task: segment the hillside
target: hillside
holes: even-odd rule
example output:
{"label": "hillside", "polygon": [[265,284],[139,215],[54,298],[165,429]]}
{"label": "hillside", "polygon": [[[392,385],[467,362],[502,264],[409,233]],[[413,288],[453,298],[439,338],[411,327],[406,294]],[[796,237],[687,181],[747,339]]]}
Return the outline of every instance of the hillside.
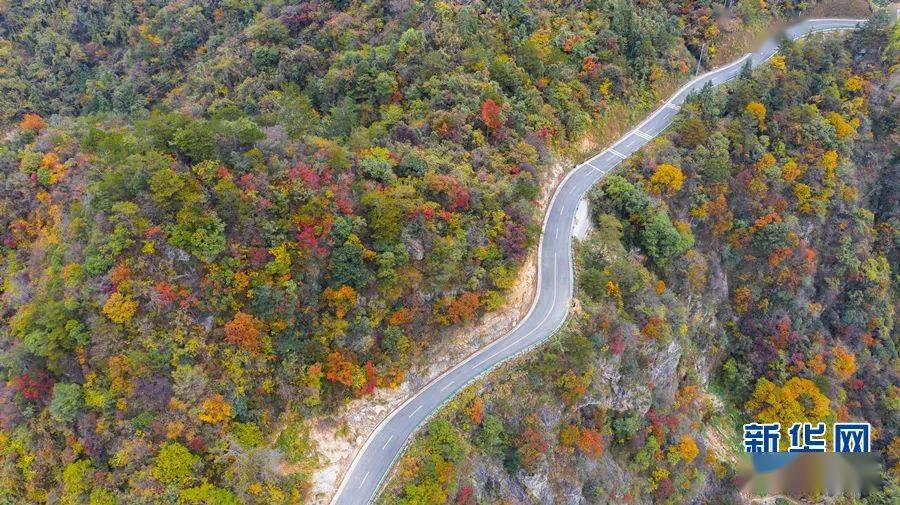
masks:
{"label": "hillside", "polygon": [[746,71],[724,89],[704,89],[684,106],[673,128],[621,165],[617,174],[609,176],[590,194],[593,231],[577,248],[578,306],[561,334],[534,353],[502,367],[466,390],[422,430],[399,463],[380,500],[384,503],[561,503],[636,503],[735,502],[750,494],[739,479],[740,427],[743,422],[866,420],[874,426],[884,482],[866,503],[895,503],[898,496],[898,411],[897,337],[894,320],[897,301],[898,62],[898,28],[881,19],[846,37],[817,36],[800,43],[783,42],[781,53],[755,72]]}

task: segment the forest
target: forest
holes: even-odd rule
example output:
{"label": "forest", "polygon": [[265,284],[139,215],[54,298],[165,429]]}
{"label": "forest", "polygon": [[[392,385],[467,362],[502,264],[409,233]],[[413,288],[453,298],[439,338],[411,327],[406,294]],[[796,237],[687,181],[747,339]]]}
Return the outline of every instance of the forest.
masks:
{"label": "forest", "polygon": [[[308,419],[333,413],[349,401],[397,386],[450,331],[475,323],[482,314],[500,308],[539,232],[540,212],[535,203],[551,165],[574,154],[612,106],[647,111],[666,86],[689,79],[700,57],[707,63],[726,36],[804,11],[808,3],[739,1],[729,10],[711,2],[556,1],[338,1],[178,0],[65,2],[28,0],[0,4],[0,314],[0,503],[295,503],[310,500],[311,475],[321,463]],[[852,324],[878,343],[891,319],[868,317],[866,274],[883,290],[889,265],[872,256],[856,291],[836,290],[853,303]],[[877,76],[860,73],[858,89],[823,95],[855,133]],[[750,348],[735,355],[734,387],[749,389],[754,355]],[[807,183],[812,214],[827,212],[833,193]],[[660,232],[689,236],[687,224],[658,212]],[[688,243],[671,244],[660,237],[654,262],[679,255]],[[773,243],[797,230],[774,222]],[[631,226],[622,232],[636,240],[656,240]],[[710,189],[708,211],[714,216],[719,196]],[[585,371],[575,366],[568,381],[585,381]],[[844,337],[849,354],[863,335]]]}
{"label": "forest", "polygon": [[380,497],[380,503],[746,503],[748,493],[739,477],[742,423],[781,422],[783,451],[791,422],[865,421],[871,423],[881,468],[881,485],[865,498],[847,497],[834,503],[892,504],[900,498],[900,385],[896,329],[898,229],[898,86],[900,28],[882,18],[845,37],[817,36],[802,42],[782,42],[780,53],[754,72],[747,68],[724,89],[705,88],[688,100],[672,127],[592,189],[589,197],[593,230],[576,248],[579,307],[561,332],[538,351],[507,364],[465,390],[415,437]]}

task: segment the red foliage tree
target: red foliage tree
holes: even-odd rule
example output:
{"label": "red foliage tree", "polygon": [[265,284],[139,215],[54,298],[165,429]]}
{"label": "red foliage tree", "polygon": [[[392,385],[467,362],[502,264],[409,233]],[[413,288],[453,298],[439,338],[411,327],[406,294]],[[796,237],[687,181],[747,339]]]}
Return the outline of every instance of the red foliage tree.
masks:
{"label": "red foliage tree", "polygon": [[497,131],[502,127],[503,123],[500,117],[500,108],[495,101],[491,99],[487,99],[482,103],[481,112],[481,117],[488,129],[493,132]]}

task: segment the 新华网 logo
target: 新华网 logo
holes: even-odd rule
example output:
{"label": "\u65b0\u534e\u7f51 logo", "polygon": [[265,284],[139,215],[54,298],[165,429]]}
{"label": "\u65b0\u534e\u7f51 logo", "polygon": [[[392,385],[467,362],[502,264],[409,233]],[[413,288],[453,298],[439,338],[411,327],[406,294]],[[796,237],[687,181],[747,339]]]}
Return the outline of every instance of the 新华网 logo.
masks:
{"label": "\u65b0\u534e\u7f51 logo", "polygon": [[[867,423],[839,423],[832,424],[832,452],[839,453],[866,453],[871,452],[871,425]],[[749,423],[743,425],[743,447],[745,453],[769,453],[780,452],[779,443],[781,439],[781,424],[777,423]],[[793,423],[788,432],[790,443],[787,452],[827,452],[826,423],[806,423]]]}

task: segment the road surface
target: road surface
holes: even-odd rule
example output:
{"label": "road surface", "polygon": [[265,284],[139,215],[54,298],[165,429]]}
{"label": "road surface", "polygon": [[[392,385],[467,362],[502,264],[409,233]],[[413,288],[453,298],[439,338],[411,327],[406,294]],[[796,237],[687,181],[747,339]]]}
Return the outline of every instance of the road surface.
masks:
{"label": "road surface", "polygon": [[[573,294],[572,233],[573,222],[577,207],[587,191],[625,159],[661,133],[672,123],[682,103],[691,92],[698,91],[708,82],[718,85],[736,76],[749,57],[754,67],[768,60],[778,50],[778,38],[773,38],[766,41],[758,51],[750,53],[730,64],[700,76],[683,87],[636,128],[622,137],[610,147],[574,168],[560,184],[553,195],[545,219],[539,247],[538,289],[530,311],[512,331],[483,348],[434,380],[390,414],[373,432],[357,454],[332,501],[332,505],[352,505],[368,503],[373,500],[383,480],[416,429],[462,388],[497,365],[539,344],[555,333],[567,318]],[[795,40],[813,32],[853,28],[864,20],[818,19],[799,23],[786,30],[785,35]]]}

